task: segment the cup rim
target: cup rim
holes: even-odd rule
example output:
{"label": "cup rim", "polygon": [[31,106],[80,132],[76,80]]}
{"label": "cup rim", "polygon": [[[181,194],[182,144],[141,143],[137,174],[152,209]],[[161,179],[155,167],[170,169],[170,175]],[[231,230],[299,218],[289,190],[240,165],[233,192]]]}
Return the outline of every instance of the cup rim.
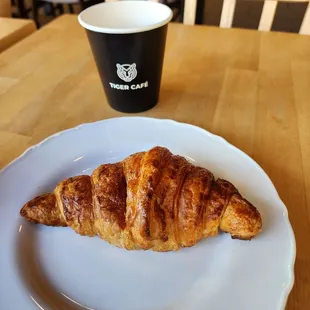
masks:
{"label": "cup rim", "polygon": [[[172,10],[167,5],[157,2],[149,1],[125,0],[127,1],[106,2],[100,3],[89,7],[81,12],[78,16],[78,20],[81,25],[86,29],[96,32],[110,34],[126,34],[143,32],[152,30],[160,27],[170,22],[173,16]],[[139,27],[125,28],[120,28],[104,27],[93,25],[89,23],[84,20],[84,15],[89,14],[94,11],[100,7],[109,6],[122,6],[125,2],[127,6],[131,4],[138,5],[149,6],[154,8],[155,7],[159,8],[159,5],[167,11],[167,16],[158,22],[143,26]]]}

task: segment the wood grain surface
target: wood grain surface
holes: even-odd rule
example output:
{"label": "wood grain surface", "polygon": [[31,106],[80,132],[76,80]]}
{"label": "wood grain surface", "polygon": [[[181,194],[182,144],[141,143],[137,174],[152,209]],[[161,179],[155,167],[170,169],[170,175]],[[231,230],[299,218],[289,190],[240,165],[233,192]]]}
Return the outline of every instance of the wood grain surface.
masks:
{"label": "wood grain surface", "polygon": [[[223,137],[249,155],[262,166],[274,183],[288,210],[297,240],[297,254],[295,270],[296,281],[287,305],[288,310],[309,310],[310,297],[310,154],[310,37],[294,34],[262,32],[236,29],[224,29],[202,26],[186,26],[179,24],[170,24],[169,29],[160,99],[156,107],[139,115],[161,118],[168,118],[197,125]],[[111,109],[107,103],[84,31],[79,25],[75,16],[63,16],[58,19],[0,55],[0,168],[12,160],[29,146],[58,131],[84,123],[124,115]]]}

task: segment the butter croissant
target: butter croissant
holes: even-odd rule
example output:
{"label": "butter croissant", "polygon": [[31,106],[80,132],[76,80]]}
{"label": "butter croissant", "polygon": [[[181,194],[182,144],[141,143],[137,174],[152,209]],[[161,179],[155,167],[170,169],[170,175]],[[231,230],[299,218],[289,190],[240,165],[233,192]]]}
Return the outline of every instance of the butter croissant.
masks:
{"label": "butter croissant", "polygon": [[230,182],[220,179],[215,180],[213,174],[207,169],[192,165],[185,158],[172,154],[168,149],[161,147],[155,147],[148,151],[134,154],[115,164],[104,164],[97,168],[91,176],[83,175],[70,178],[59,183],[54,192],[39,196],[24,205],[20,212],[28,221],[53,226],[69,226],[81,235],[93,236],[97,235],[113,245],[131,250],[139,249],[159,251],[177,250],[181,247],[192,246],[202,238],[217,235],[219,230],[230,233],[233,238],[244,239],[250,239],[261,231],[262,223],[261,217],[256,208],[241,196],[236,188]]}

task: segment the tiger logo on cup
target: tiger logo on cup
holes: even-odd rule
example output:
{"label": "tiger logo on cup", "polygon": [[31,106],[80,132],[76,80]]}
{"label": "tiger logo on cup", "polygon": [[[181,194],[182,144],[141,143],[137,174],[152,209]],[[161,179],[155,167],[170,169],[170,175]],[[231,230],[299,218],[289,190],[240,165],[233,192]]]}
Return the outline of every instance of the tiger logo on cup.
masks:
{"label": "tiger logo on cup", "polygon": [[136,78],[137,74],[136,63],[132,63],[134,64],[126,64],[120,65],[122,64],[116,64],[117,70],[117,74],[120,79],[126,82],[130,82]]}

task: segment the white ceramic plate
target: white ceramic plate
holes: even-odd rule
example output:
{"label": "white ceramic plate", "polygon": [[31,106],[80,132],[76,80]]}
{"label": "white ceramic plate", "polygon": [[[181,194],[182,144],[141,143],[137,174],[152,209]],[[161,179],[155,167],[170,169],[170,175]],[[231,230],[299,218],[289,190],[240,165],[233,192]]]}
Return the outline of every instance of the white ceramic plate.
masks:
{"label": "white ceramic plate", "polygon": [[[49,309],[144,310],[177,310],[181,309],[200,310],[278,310],[283,309],[294,281],[293,267],[295,256],[295,240],[285,207],[268,176],[253,160],[221,138],[194,126],[165,120],[132,117],[112,119],[85,125],[56,134],[30,149],[0,172],[0,309],[11,310]],[[185,156],[196,164],[207,167],[217,176],[232,181],[243,195],[260,210],[263,220],[263,232],[251,241],[232,240],[229,235],[223,234],[200,242],[192,248],[183,249],[177,252],[159,253],[148,251],[128,251],[114,247],[99,238],[80,237],[69,228],[56,228],[29,224],[18,215],[21,206],[36,195],[53,189],[57,182],[66,177],[85,173],[90,174],[93,169],[103,163],[118,161],[135,152],[148,149],[156,145],[167,146],[172,152]]]}

